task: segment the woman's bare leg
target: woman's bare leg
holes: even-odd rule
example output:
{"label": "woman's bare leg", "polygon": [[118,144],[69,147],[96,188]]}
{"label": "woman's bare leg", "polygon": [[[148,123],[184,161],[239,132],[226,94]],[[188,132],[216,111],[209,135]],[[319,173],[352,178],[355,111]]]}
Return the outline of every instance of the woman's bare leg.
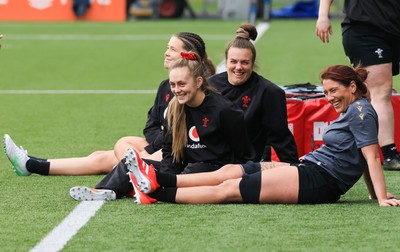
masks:
{"label": "woman's bare leg", "polygon": [[[244,172],[241,165],[235,164],[228,164],[215,171],[211,172],[188,174],[177,175],[177,187],[181,187],[204,186],[209,186],[218,185],[224,181],[230,179],[241,178]],[[290,165],[288,163],[278,162],[261,162],[261,170],[266,170]]]}
{"label": "woman's bare leg", "polygon": [[[296,167],[290,166],[283,166],[278,169],[268,169],[261,172],[261,180],[260,203],[273,203],[296,204],[298,200],[299,185],[298,178],[298,171]],[[220,203],[237,202],[239,203],[243,201],[241,196],[239,184],[240,184],[241,178],[229,179],[216,186],[201,186],[182,188],[178,188],[175,200],[178,203],[203,204],[213,204]],[[185,177],[190,175],[181,175]]]}
{"label": "woman's bare leg", "polygon": [[175,200],[177,204],[178,203],[193,204],[213,204],[233,202],[241,203],[242,201],[240,192],[239,185],[241,178],[234,179],[230,179],[221,183],[221,184],[214,186],[200,186],[194,187],[178,188]]}
{"label": "woman's bare leg", "polygon": [[157,161],[161,161],[162,159],[162,150],[159,150],[151,154],[148,154],[146,151],[146,155],[143,155],[141,154],[145,152],[143,152],[139,153],[140,157],[143,158],[152,160]]}
{"label": "woman's bare leg", "polygon": [[264,170],[276,168],[284,166],[287,166],[291,165],[289,163],[281,162],[270,161],[268,162],[263,162],[259,163],[261,164],[261,170]]}
{"label": "woman's bare leg", "polygon": [[135,151],[139,153],[143,151],[145,147],[149,144],[146,140],[145,138],[133,136],[126,136],[128,137],[123,137],[118,140],[114,147],[114,154],[117,158],[118,160],[122,160],[125,156],[129,148],[133,148]]}
{"label": "woman's bare leg", "polygon": [[297,167],[293,166],[283,166],[278,169],[273,169],[263,170],[262,175],[261,182],[260,203],[284,203],[288,204],[290,203],[294,204],[298,202],[299,184],[299,180],[298,171]]}
{"label": "woman's bare leg", "polygon": [[188,174],[177,175],[177,183],[176,187],[183,187],[204,186],[211,186],[218,185],[225,181],[229,179],[241,178],[243,174],[241,166],[242,165],[230,164],[224,166],[217,170],[212,172],[208,172]]}
{"label": "woman's bare leg", "polygon": [[49,159],[50,164],[49,175],[89,175],[106,174],[111,171],[118,161],[114,154],[114,151],[111,150],[107,151],[96,151],[86,157],[71,158],[55,159]]}

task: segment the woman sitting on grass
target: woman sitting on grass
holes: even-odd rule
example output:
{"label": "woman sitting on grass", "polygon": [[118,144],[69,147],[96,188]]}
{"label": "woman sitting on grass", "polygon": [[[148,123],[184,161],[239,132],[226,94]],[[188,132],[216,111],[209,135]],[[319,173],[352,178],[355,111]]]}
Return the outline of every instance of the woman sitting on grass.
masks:
{"label": "woman sitting on grass", "polygon": [[354,69],[347,66],[337,65],[326,68],[320,76],[326,98],[340,115],[326,130],[323,137],[325,144],[318,149],[309,153],[296,165],[275,162],[257,163],[250,162],[242,165],[228,165],[215,172],[183,175],[176,175],[160,173],[142,163],[139,156],[132,150],[128,152],[126,160],[136,195],[136,202],[143,204],[149,204],[157,201],[198,204],[238,202],[243,203],[280,204],[307,204],[330,203],[335,202],[353,186],[363,174],[371,197],[377,199],[380,206],[398,206],[400,201],[393,198],[388,199],[385,182],[378,151],[378,124],[377,115],[370,103],[365,97],[367,93],[367,88],[364,82],[368,74],[366,70],[358,67]]}
{"label": "woman sitting on grass", "polygon": [[[27,152],[17,146],[8,134],[4,134],[4,145],[6,154],[12,164],[12,168],[18,176],[28,176],[33,173],[43,175],[87,175],[106,174],[113,170],[114,166],[123,158],[128,148],[132,148],[139,152],[142,158],[146,158],[150,160],[161,160],[161,147],[163,131],[164,115],[169,102],[172,98],[173,94],[170,89],[168,78],[160,83],[154,103],[148,112],[146,125],[143,131],[144,137],[134,136],[129,136],[123,137],[117,141],[113,150],[101,150],[95,151],[89,155],[84,157],[61,158],[51,159],[38,158],[28,155]],[[205,68],[207,78],[215,73],[215,68],[212,62],[208,57],[205,43],[199,35],[189,32],[180,32],[171,36],[164,54],[163,66],[166,70],[172,62],[180,58],[180,53],[187,51],[194,51],[200,56]]]}
{"label": "woman sitting on grass", "polygon": [[[182,59],[172,62],[169,68],[169,81],[174,97],[168,105],[167,122],[165,126],[162,149],[163,156],[160,169],[171,174],[207,172],[214,171],[227,164],[246,162],[255,158],[255,152],[247,134],[243,111],[221,95],[215,92],[214,88],[209,85],[205,76],[205,69],[200,57],[196,54],[191,52],[187,53],[181,52]],[[129,195],[134,190],[129,180],[124,158],[94,189],[83,186],[72,187],[69,194],[76,200],[113,200]]]}

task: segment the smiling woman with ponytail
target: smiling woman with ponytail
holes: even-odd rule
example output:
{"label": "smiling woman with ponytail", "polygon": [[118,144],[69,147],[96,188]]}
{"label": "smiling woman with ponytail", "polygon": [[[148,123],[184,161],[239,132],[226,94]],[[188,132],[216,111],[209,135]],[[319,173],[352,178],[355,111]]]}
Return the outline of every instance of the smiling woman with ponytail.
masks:
{"label": "smiling woman with ponytail", "polygon": [[160,169],[172,173],[187,173],[216,170],[229,160],[234,160],[235,164],[240,160],[250,160],[254,154],[245,129],[243,117],[243,112],[220,95],[216,93],[213,87],[209,85],[205,73],[205,69],[198,54],[193,52],[181,52],[182,58],[172,63],[169,68],[170,87],[175,97],[170,101],[167,117],[167,122],[163,145],[163,158]]}
{"label": "smiling woman with ponytail", "polygon": [[[168,127],[173,138],[172,147],[173,160],[176,162],[180,162],[182,158],[184,148],[187,143],[188,136],[187,135],[186,117],[185,108],[184,104],[181,104],[175,96],[171,101],[169,105],[168,116]],[[182,59],[175,62],[170,66],[170,71],[173,69],[187,67],[190,73],[196,81],[200,84],[198,88],[197,96],[192,96],[192,100],[198,99],[204,99],[206,92],[213,92],[214,90],[208,83],[205,77],[204,71],[204,67],[198,59],[201,59],[198,55],[193,52],[181,52]],[[172,93],[175,88],[176,91],[176,85],[172,83],[171,87]],[[186,101],[186,104],[189,104],[193,101],[189,100],[191,101]],[[174,88],[173,90],[172,85]]]}

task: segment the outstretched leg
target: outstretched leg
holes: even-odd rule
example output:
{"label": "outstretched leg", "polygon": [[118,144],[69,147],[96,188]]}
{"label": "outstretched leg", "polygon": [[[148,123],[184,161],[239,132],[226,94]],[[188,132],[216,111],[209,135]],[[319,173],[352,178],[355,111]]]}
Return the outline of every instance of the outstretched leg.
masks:
{"label": "outstretched leg", "polygon": [[106,174],[111,171],[118,162],[117,158],[115,156],[113,150],[107,151],[96,151],[85,157],[70,158],[56,159],[49,159],[48,161],[50,164],[49,175],[91,175]]}
{"label": "outstretched leg", "polygon": [[[230,203],[276,203],[295,204],[298,202],[299,184],[299,179],[297,167],[291,166],[283,166],[278,169],[269,169],[250,174],[246,174],[243,178],[229,179],[216,186],[202,186],[179,188],[175,191],[175,198],[170,195],[164,195],[164,199],[176,199],[172,202],[180,203],[201,204]],[[173,193],[173,190],[164,189],[168,193]],[[163,195],[157,191],[157,195]],[[158,198],[158,200],[163,201],[163,199]],[[189,175],[181,175],[184,176],[191,176]]]}

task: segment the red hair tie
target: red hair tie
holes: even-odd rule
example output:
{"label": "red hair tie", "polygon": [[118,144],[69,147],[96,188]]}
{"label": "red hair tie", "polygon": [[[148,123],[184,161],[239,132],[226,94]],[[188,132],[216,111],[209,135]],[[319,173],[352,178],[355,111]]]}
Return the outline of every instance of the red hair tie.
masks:
{"label": "red hair tie", "polygon": [[197,60],[197,58],[195,54],[190,52],[182,52],[180,53],[183,59],[192,60]]}

